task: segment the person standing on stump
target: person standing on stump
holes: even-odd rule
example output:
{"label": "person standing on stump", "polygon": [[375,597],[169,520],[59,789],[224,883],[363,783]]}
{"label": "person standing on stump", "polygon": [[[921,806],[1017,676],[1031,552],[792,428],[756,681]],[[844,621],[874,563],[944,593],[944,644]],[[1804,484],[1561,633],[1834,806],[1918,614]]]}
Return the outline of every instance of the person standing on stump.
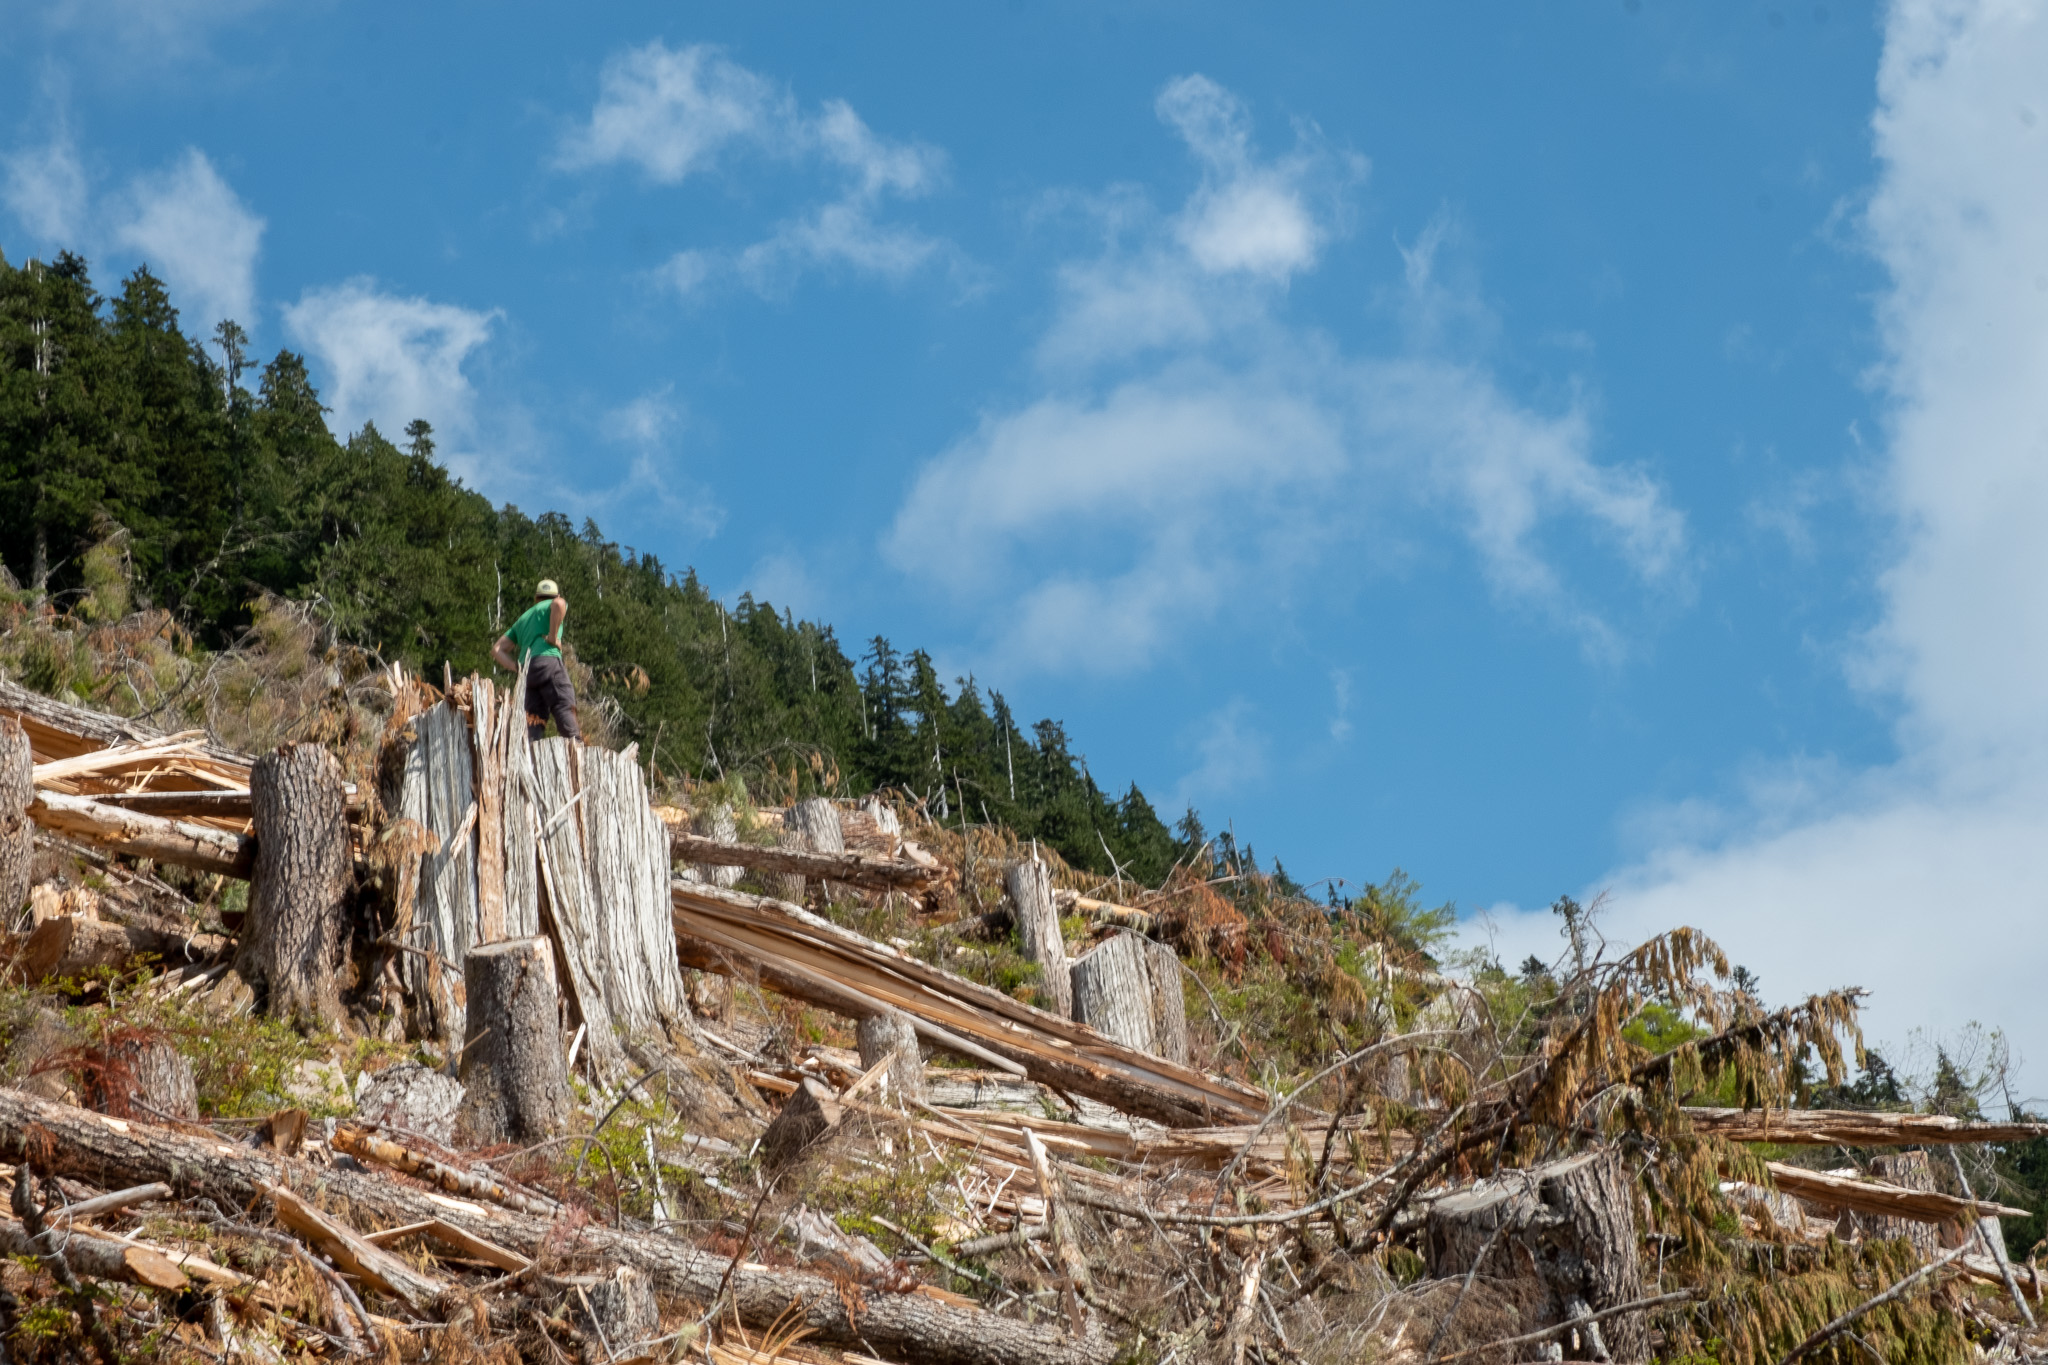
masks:
{"label": "person standing on stump", "polygon": [[581,740],[574,689],[561,652],[561,632],[568,605],[554,580],[542,579],[537,586],[535,603],[517,618],[493,646],[492,659],[502,667],[516,672],[523,662],[527,665],[525,705],[529,741],[541,739],[548,719],[552,717],[561,736]]}

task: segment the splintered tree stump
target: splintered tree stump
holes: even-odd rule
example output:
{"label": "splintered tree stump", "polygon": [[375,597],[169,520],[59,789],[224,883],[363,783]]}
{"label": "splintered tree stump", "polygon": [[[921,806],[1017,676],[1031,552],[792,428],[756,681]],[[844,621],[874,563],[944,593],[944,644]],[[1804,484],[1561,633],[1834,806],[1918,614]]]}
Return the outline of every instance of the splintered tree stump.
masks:
{"label": "splintered tree stump", "polygon": [[[1436,1201],[1424,1228],[1424,1252],[1431,1278],[1463,1277],[1478,1264],[1481,1277],[1540,1286],[1543,1306],[1529,1327],[1558,1323],[1585,1312],[1614,1307],[1643,1297],[1631,1182],[1621,1158],[1613,1151],[1593,1151],[1525,1171],[1511,1171]],[[1642,1313],[1628,1313],[1564,1335],[1565,1358],[1637,1361],[1649,1358],[1648,1328]]]}
{"label": "splintered tree stump", "polygon": [[466,1035],[460,1070],[464,1093],[456,1129],[472,1145],[541,1139],[558,1133],[571,1115],[571,1098],[566,1077],[552,945],[544,936],[473,947],[465,963]]}
{"label": "splintered tree stump", "polygon": [[351,855],[342,769],[332,754],[315,743],[288,744],[255,760],[251,775],[251,800],[258,843],[247,924],[236,970],[254,988],[267,1014],[312,1025],[340,1020],[339,972],[343,938],[344,898],[349,886]]}
{"label": "splintered tree stump", "polygon": [[157,1121],[197,1121],[199,1113],[194,1073],[190,1062],[164,1037],[145,1033],[117,1035],[112,1041],[87,1051],[83,1067],[87,1106],[112,1116]]}
{"label": "splintered tree stump", "polygon": [[0,911],[9,921],[27,900],[30,888],[34,825],[27,812],[34,798],[33,767],[29,739],[18,721],[10,717],[0,718]]}
{"label": "splintered tree stump", "polygon": [[861,1017],[857,1026],[858,1049],[864,1071],[879,1065],[886,1057],[893,1060],[885,1078],[894,1098],[905,1103],[927,1100],[923,1060],[918,1037],[909,1018],[898,1011]]}
{"label": "splintered tree stump", "polygon": [[1025,957],[1040,966],[1045,1008],[1054,1013],[1071,1017],[1073,1009],[1072,986],[1048,870],[1036,857],[1013,864],[1006,873],[1005,886],[1015,910]]}
{"label": "splintered tree stump", "polygon": [[[794,803],[785,813],[782,847],[797,851],[819,853],[841,853],[845,851],[844,837],[837,808],[826,798],[813,797]],[[803,903],[806,887],[805,878],[792,874],[784,874],[782,880],[785,892],[784,899],[799,903]],[[839,883],[819,882],[822,898],[828,902],[847,894],[847,889]]]}
{"label": "splintered tree stump", "polygon": [[1117,1042],[1150,1053],[1157,1053],[1153,1021],[1153,993],[1144,941],[1133,933],[1117,933],[1071,962],[1072,1017]]}
{"label": "splintered tree stump", "polygon": [[760,1151],[763,1169],[770,1175],[778,1175],[794,1167],[812,1150],[826,1142],[836,1133],[842,1118],[842,1109],[834,1093],[814,1079],[805,1078],[788,1098],[761,1138]]}
{"label": "splintered tree stump", "polygon": [[1153,1029],[1155,1055],[1181,1065],[1190,1065],[1191,1053],[1187,1023],[1183,974],[1177,954],[1170,945],[1148,940],[1145,945],[1150,980]]}
{"label": "splintered tree stump", "polygon": [[576,1324],[586,1333],[595,1336],[612,1359],[620,1361],[644,1357],[636,1348],[661,1336],[659,1310],[649,1276],[629,1266],[615,1266],[607,1277],[590,1284],[579,1284],[571,1296]]}

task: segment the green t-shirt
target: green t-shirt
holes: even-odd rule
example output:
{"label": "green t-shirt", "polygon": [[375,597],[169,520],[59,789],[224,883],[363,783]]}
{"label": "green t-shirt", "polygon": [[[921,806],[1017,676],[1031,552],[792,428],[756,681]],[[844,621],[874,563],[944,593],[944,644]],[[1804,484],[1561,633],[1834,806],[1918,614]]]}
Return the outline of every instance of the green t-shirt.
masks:
{"label": "green t-shirt", "polygon": [[561,657],[561,650],[547,638],[551,624],[551,612],[554,599],[545,599],[537,602],[518,617],[506,632],[515,645],[515,654],[521,659],[546,656]]}

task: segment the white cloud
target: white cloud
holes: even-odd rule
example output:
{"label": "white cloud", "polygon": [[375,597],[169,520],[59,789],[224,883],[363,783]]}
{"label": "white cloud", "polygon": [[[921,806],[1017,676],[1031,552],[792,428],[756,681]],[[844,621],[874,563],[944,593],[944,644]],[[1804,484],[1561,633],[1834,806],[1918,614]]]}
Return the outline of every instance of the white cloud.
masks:
{"label": "white cloud", "polygon": [[205,336],[224,318],[252,325],[256,308],[255,270],[266,222],[248,209],[201,151],[188,148],[183,157],[163,172],[136,178],[129,191],[129,213],[113,230],[114,240],[140,257],[168,285],[190,335]]}
{"label": "white cloud", "polygon": [[0,187],[0,199],[33,237],[53,247],[69,248],[79,245],[88,207],[87,179],[68,132],[62,129],[46,147],[15,152],[0,160],[5,170],[4,187]]}
{"label": "white cloud", "polygon": [[[1004,667],[1117,671],[1141,666],[1221,605],[1273,600],[1293,577],[1395,506],[1435,508],[1461,529],[1500,598],[1539,609],[1604,656],[1619,651],[1617,633],[1575,593],[1540,543],[1550,524],[1574,520],[1643,581],[1674,580],[1683,554],[1684,525],[1643,473],[1593,462],[1591,425],[1579,409],[1543,414],[1510,398],[1482,365],[1430,340],[1396,356],[1349,356],[1281,315],[1289,280],[1314,266],[1363,162],[1329,152],[1309,129],[1285,159],[1262,160],[1253,146],[1248,115],[1232,95],[1200,76],[1167,86],[1157,108],[1204,170],[1200,185],[1175,213],[1160,215],[1125,192],[1095,203],[1109,234],[1101,254],[1058,269],[1055,314],[1036,352],[1047,383],[1035,399],[990,413],[919,472],[884,545],[894,565],[1004,624]],[[1444,232],[1436,226],[1406,261],[1413,312],[1482,311],[1441,283],[1433,262]]]}
{"label": "white cloud", "polygon": [[782,292],[807,269],[836,267],[898,281],[936,260],[958,263],[951,244],[879,216],[885,200],[927,195],[943,178],[943,159],[933,148],[879,138],[845,101],[828,100],[816,114],[806,114],[788,89],[731,61],[714,47],[696,45],[675,50],[658,40],[612,57],[600,77],[600,95],[588,122],[567,136],[557,154],[558,167],[581,172],[616,164],[634,165],[655,184],[675,185],[714,166],[722,155],[746,153],[795,164],[822,164],[841,181],[838,193],[775,225],[765,238],[735,250],[692,248],[676,253],[654,278],[687,296],[725,277],[765,294]]}
{"label": "white cloud", "polygon": [[1203,718],[1192,740],[1199,762],[1177,784],[1172,806],[1178,809],[1193,808],[1204,800],[1232,797],[1264,779],[1268,772],[1270,743],[1266,735],[1251,721],[1251,706],[1240,697]]}
{"label": "white cloud", "polygon": [[335,286],[309,290],[283,311],[287,333],[304,349],[323,381],[320,392],[333,411],[333,426],[344,438],[372,420],[388,440],[400,441],[406,424],[419,417],[432,423],[450,466],[474,484],[473,454],[465,447],[477,437],[476,393],[463,366],[488,339],[498,314],[384,292],[368,277],[360,277]]}
{"label": "white cloud", "polygon": [[[1889,415],[1881,498],[1896,527],[1898,552],[1878,577],[1883,619],[1848,666],[1877,704],[1899,709],[1897,762],[1861,774],[1790,764],[1788,782],[1767,796],[1688,815],[1708,832],[1675,839],[1615,874],[1611,933],[1630,940],[1683,922],[1701,927],[1759,973],[1775,1000],[1845,983],[1873,988],[1873,1036],[1897,1043],[1914,1024],[1952,1031],[1972,1019],[2011,1028],[2022,1051],[2048,1045],[2048,1005],[2038,988],[2038,947],[2048,912],[2048,570],[2048,313],[2036,281],[2048,278],[2048,134],[2015,113],[2040,102],[2048,59],[2048,10],[2014,0],[1902,0],[1889,11],[1874,127],[1881,172],[1863,221],[1867,242],[1892,277],[1879,309],[1885,356],[1879,375]],[[1549,928],[1543,915],[1507,920],[1511,933],[1542,942]]]}

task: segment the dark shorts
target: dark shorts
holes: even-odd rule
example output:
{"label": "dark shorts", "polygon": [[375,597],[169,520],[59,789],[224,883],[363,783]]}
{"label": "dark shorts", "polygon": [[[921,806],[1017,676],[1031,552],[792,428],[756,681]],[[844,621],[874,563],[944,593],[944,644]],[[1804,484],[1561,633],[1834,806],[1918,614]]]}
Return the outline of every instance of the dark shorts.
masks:
{"label": "dark shorts", "polygon": [[525,699],[529,736],[534,738],[550,717],[554,720],[560,735],[580,739],[580,730],[575,713],[576,699],[573,685],[563,660],[555,656],[543,655],[532,658],[528,664]]}

